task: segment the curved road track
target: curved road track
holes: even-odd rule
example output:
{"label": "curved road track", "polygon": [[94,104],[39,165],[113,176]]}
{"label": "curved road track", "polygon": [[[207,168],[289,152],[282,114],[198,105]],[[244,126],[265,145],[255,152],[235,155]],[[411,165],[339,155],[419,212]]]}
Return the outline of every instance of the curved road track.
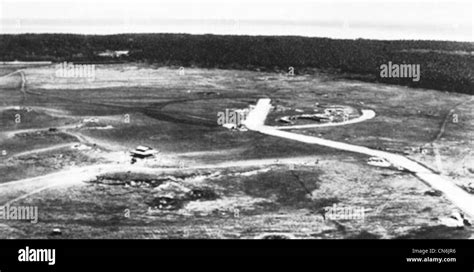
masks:
{"label": "curved road track", "polygon": [[264,134],[302,142],[310,144],[316,144],[341,150],[379,157],[383,158],[391,163],[408,171],[431,187],[442,192],[449,200],[471,218],[474,218],[474,196],[459,187],[452,182],[435,173],[431,170],[401,155],[391,153],[383,151],[375,150],[365,147],[325,139],[311,136],[304,135],[283,131],[273,127],[264,125],[265,120],[271,108],[270,99],[260,99],[253,111],[250,112],[244,123],[248,129]]}

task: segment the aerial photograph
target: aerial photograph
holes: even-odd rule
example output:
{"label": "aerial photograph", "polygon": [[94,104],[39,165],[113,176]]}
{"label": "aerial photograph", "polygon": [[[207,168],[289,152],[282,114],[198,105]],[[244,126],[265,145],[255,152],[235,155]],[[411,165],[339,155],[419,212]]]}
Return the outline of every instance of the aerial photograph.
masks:
{"label": "aerial photograph", "polygon": [[281,1],[257,0],[150,1],[146,0],[64,0],[0,0],[0,239],[372,239],[474,239],[474,53],[473,2],[464,0],[386,0],[310,0]]}

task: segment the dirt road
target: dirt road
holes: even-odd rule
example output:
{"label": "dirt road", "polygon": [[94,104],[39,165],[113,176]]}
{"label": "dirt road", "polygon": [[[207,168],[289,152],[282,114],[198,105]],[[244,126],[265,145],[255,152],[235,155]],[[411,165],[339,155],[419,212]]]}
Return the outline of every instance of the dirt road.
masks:
{"label": "dirt road", "polygon": [[408,171],[431,187],[442,192],[450,201],[470,217],[474,219],[474,196],[470,194],[453,183],[416,162],[409,159],[404,156],[383,151],[375,150],[365,147],[324,139],[316,137],[298,134],[279,130],[273,127],[262,125],[265,118],[269,111],[269,99],[263,99],[256,105],[254,113],[250,112],[247,118],[255,118],[255,120],[249,120],[247,123],[249,129],[264,134],[302,142],[310,144],[315,144],[333,148],[346,151],[359,153],[383,158],[391,163]]}
{"label": "dirt road", "polygon": [[362,115],[356,118],[341,122],[334,122],[318,124],[297,125],[293,126],[280,126],[274,127],[274,128],[282,130],[301,129],[315,128],[322,127],[340,126],[345,125],[357,123],[365,121],[371,119],[375,117],[375,112],[372,110],[360,110],[362,111]]}
{"label": "dirt road", "polygon": [[62,170],[58,172],[42,176],[4,183],[0,184],[0,205],[7,205],[54,187],[64,187],[81,184],[85,181],[93,179],[97,176],[105,173],[122,172],[130,171],[151,174],[162,174],[167,172],[171,173],[178,170],[195,170],[237,168],[247,168],[259,166],[284,165],[312,165],[319,157],[305,156],[300,157],[286,158],[275,158],[251,160],[230,161],[214,164],[209,164],[183,165],[183,167],[153,168],[137,165],[112,163],[87,166],[70,169]]}

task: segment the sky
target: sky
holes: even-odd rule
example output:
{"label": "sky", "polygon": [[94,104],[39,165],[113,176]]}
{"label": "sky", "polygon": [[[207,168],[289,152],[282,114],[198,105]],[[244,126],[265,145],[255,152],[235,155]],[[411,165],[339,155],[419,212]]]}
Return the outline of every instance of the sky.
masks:
{"label": "sky", "polygon": [[351,0],[275,0],[205,0],[201,1],[183,0],[96,0],[0,0],[0,33],[68,33],[91,34],[140,33],[171,33],[261,35],[293,35],[338,38],[407,39],[453,40],[473,42],[474,32],[474,0],[468,0]]}

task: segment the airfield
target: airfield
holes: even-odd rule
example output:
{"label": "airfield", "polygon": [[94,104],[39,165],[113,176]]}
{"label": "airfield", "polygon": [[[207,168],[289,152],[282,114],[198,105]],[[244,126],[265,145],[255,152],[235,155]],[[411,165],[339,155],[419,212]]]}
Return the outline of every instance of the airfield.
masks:
{"label": "airfield", "polygon": [[[0,77],[0,205],[38,206],[39,222],[0,221],[0,238],[132,238],[147,239],[244,238],[336,238],[370,239],[405,238],[469,238],[473,236],[472,226],[460,227],[449,223],[451,214],[460,208],[448,198],[415,175],[394,166],[381,167],[368,164],[369,155],[277,137],[256,127],[247,131],[229,130],[217,124],[217,113],[230,108],[247,108],[263,98],[270,98],[272,107],[264,123],[285,132],[334,141],[399,155],[418,163],[469,195],[474,173],[473,137],[474,131],[473,101],[469,95],[349,80],[323,73],[290,76],[286,74],[252,71],[167,67],[132,63],[128,64],[96,65],[94,78],[68,78],[55,76],[55,66],[2,67]],[[333,105],[350,108],[353,114],[343,125],[314,124],[306,120],[290,126],[279,121],[283,116],[313,114],[319,108]],[[363,208],[364,219],[333,219],[324,217],[324,210],[335,205]],[[130,163],[130,151],[140,145],[148,146],[159,152],[154,157]]]}

